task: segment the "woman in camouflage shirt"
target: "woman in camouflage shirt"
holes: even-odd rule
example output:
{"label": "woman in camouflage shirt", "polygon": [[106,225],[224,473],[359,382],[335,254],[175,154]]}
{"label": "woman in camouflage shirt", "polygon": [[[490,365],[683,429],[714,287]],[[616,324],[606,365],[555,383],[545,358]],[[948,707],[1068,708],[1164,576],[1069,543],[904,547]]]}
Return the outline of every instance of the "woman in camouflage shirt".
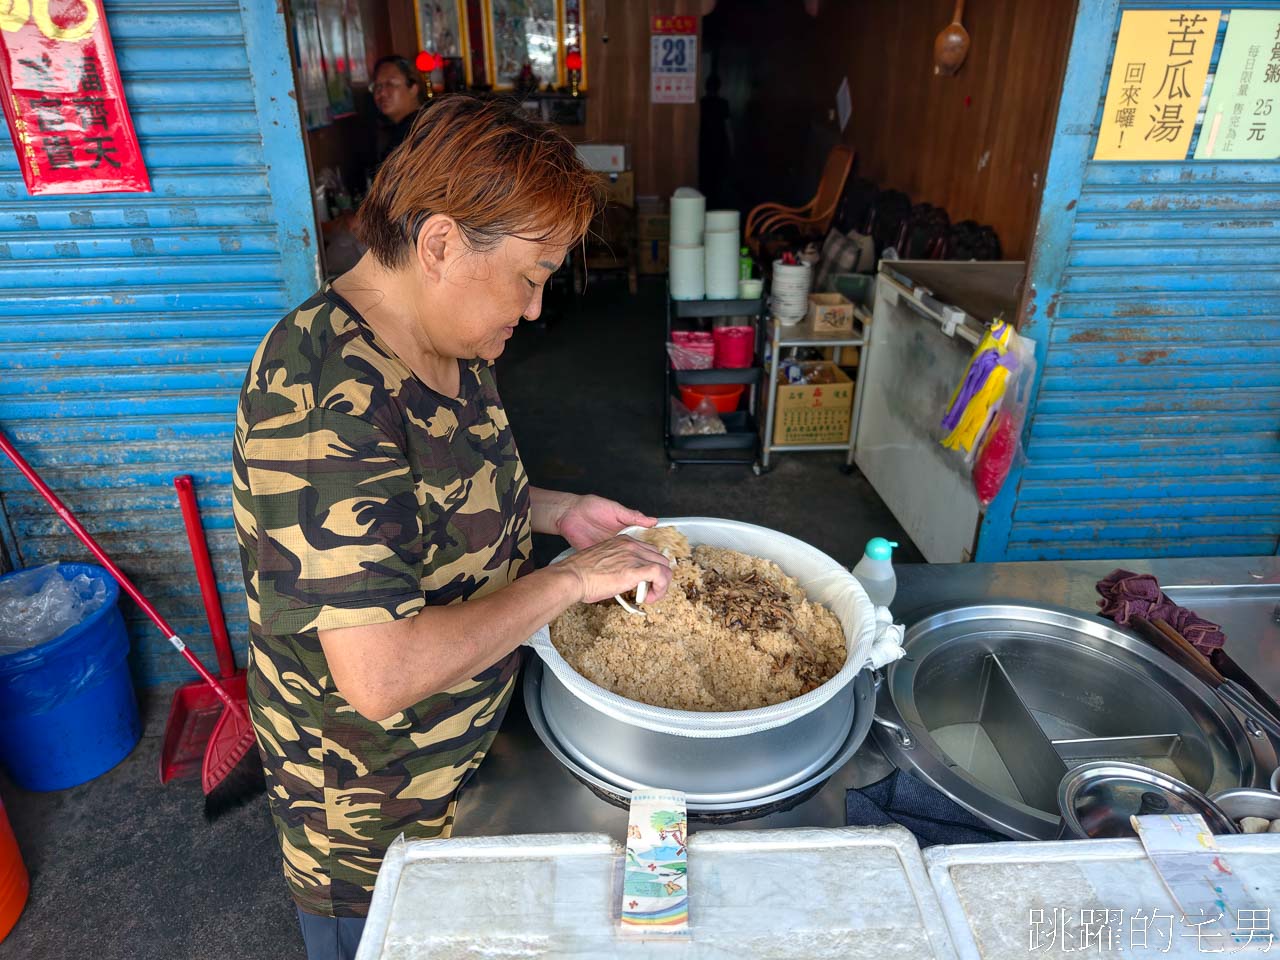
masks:
{"label": "woman in camouflage shirt", "polygon": [[[539,316],[543,286],[587,228],[597,204],[594,179],[559,132],[525,117],[514,103],[445,97],[420,115],[404,144],[383,165],[360,212],[360,233],[369,250],[358,265],[281,320],[262,341],[243,384],[234,447],[235,515],[251,623],[249,692],[287,877],[311,958],[353,955],[383,853],[397,834],[424,839],[450,834],[458,790],[489,748],[513,690],[520,642],[574,603],[598,601],[651,580],[660,599],[670,576],[667,560],[647,545],[616,535],[623,527],[655,521],[609,500],[546,491],[529,485],[495,385],[492,364],[521,320]],[[534,531],[561,534],[580,552],[550,569],[532,570],[530,544]]]}

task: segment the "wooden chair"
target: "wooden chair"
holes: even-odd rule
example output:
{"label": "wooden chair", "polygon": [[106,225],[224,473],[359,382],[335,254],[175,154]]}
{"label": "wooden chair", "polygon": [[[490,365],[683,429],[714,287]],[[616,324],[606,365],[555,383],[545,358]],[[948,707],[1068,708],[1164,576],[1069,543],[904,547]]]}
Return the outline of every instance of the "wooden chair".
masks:
{"label": "wooden chair", "polygon": [[761,240],[768,232],[787,226],[795,226],[803,232],[824,235],[830,227],[855,157],[854,149],[839,144],[829,152],[816,193],[808,203],[800,207],[790,207],[777,203],[761,203],[748,214],[744,233],[747,244],[754,254],[759,254]]}
{"label": "wooden chair", "polygon": [[633,171],[624,171],[609,178],[605,184],[606,204],[592,224],[585,244],[585,256],[577,256],[578,266],[574,273],[574,290],[581,294],[586,288],[588,272],[625,272],[628,280],[629,293],[637,294],[639,249],[636,233],[636,207]]}

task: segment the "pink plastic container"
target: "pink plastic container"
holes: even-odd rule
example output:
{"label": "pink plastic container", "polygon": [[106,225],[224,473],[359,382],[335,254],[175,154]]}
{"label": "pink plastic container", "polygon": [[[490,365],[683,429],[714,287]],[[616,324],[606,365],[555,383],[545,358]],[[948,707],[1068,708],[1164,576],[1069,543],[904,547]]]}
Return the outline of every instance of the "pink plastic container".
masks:
{"label": "pink plastic container", "polygon": [[751,366],[754,358],[754,329],[750,326],[716,327],[713,332],[714,342],[714,367],[719,368],[743,368]]}

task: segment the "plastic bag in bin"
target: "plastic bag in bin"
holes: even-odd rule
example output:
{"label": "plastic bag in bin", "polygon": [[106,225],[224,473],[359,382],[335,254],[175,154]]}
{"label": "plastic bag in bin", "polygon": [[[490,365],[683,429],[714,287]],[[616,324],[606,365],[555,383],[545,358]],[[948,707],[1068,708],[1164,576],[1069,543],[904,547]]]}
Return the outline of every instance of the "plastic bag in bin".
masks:
{"label": "plastic bag in bin", "polygon": [[695,347],[669,342],[666,346],[673,370],[692,370],[711,369],[713,365],[713,352],[709,350],[702,350]]}
{"label": "plastic bag in bin", "polygon": [[671,405],[672,434],[676,436],[719,435],[727,432],[725,425],[710,398],[704,398],[692,411],[680,401],[672,396]]}

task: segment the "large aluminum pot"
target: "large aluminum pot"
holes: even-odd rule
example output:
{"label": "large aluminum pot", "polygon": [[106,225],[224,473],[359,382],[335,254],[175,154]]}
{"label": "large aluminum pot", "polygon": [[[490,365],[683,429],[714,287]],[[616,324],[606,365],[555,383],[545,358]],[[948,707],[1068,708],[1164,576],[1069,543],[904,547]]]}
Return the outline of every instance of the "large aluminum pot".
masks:
{"label": "large aluminum pot", "polygon": [[556,651],[545,628],[529,640],[543,662],[542,707],[547,725],[561,748],[583,767],[619,787],[655,786],[685,791],[691,802],[714,803],[745,801],[777,793],[812,777],[843,748],[853,723],[855,704],[853,681],[868,657],[875,633],[875,608],[848,570],[820,551],[789,536],[754,525],[711,518],[673,518],[659,524],[678,528],[693,544],[726,547],[772,560],[801,583],[810,598],[832,609],[844,628],[849,656],[844,667],[826,684],[793,700],[774,706],[735,712],[693,712],[654,707],[615,695],[580,676]]}

